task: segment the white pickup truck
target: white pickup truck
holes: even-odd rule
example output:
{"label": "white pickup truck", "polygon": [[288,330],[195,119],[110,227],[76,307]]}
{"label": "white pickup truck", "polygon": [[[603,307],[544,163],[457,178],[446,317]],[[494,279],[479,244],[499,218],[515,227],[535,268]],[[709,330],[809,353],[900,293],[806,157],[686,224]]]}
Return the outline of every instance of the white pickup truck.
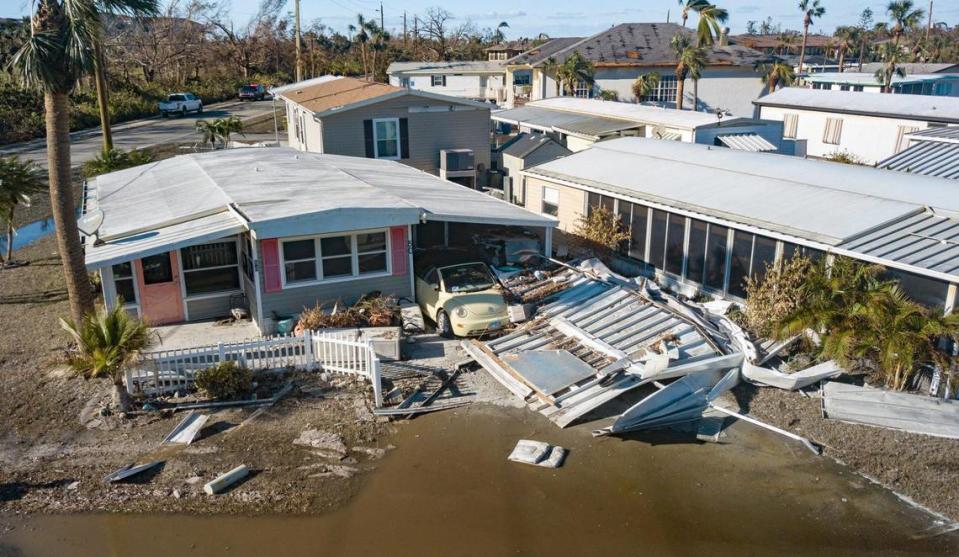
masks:
{"label": "white pickup truck", "polygon": [[178,114],[185,117],[188,112],[195,112],[199,114],[203,112],[203,104],[199,97],[191,93],[174,93],[169,95],[166,100],[159,103],[159,108],[160,112],[163,117],[168,117],[172,114]]}

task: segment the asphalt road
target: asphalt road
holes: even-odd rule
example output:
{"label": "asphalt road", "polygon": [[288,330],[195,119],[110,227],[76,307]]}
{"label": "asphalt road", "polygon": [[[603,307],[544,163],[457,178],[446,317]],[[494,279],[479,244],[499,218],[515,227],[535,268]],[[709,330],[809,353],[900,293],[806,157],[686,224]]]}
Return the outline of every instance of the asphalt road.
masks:
{"label": "asphalt road", "polygon": [[[273,105],[272,101],[243,102],[235,101],[221,103],[205,106],[202,114],[191,113],[184,117],[173,117],[165,119],[158,116],[151,118],[126,122],[113,126],[113,137],[114,147],[125,150],[150,147],[158,144],[195,142],[198,138],[195,129],[195,121],[202,119],[211,119],[235,116],[245,120],[269,113]],[[97,155],[102,148],[100,128],[75,132],[71,134],[71,145],[72,165],[77,166]],[[33,160],[42,166],[46,167],[46,146],[44,138],[32,141],[0,147],[0,155],[16,154],[23,158]]]}

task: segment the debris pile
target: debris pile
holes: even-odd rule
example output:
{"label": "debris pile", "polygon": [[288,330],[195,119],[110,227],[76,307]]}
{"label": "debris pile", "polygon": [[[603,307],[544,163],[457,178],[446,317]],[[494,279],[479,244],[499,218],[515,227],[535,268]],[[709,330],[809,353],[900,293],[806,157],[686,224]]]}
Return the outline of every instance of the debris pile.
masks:
{"label": "debris pile", "polygon": [[508,457],[509,461],[516,462],[549,468],[559,468],[564,462],[567,452],[566,448],[550,445],[544,442],[529,440],[520,440]]}

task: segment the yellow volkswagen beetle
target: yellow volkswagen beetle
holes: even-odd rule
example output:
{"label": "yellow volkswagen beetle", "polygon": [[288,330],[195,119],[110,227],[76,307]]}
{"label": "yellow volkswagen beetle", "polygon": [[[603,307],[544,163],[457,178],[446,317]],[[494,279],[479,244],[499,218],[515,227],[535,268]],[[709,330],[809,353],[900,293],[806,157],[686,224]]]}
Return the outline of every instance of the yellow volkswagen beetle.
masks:
{"label": "yellow volkswagen beetle", "polygon": [[438,334],[448,338],[455,336],[475,336],[503,329],[509,322],[506,302],[503,296],[502,289],[485,263],[475,261],[442,266],[428,266],[416,274],[416,298],[424,314],[436,323]]}

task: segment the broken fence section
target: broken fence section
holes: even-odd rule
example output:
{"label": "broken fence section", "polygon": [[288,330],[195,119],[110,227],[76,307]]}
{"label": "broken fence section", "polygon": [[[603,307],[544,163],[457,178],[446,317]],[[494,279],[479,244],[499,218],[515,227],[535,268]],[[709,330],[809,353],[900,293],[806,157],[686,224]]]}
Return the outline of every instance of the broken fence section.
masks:
{"label": "broken fence section", "polygon": [[370,341],[359,339],[355,332],[338,332],[308,331],[296,336],[280,336],[189,348],[149,352],[144,354],[139,367],[126,371],[126,388],[132,394],[142,393],[151,396],[192,388],[197,372],[222,362],[235,362],[253,370],[276,370],[288,368],[315,369],[361,376],[377,385],[379,381],[374,381],[380,363]]}

